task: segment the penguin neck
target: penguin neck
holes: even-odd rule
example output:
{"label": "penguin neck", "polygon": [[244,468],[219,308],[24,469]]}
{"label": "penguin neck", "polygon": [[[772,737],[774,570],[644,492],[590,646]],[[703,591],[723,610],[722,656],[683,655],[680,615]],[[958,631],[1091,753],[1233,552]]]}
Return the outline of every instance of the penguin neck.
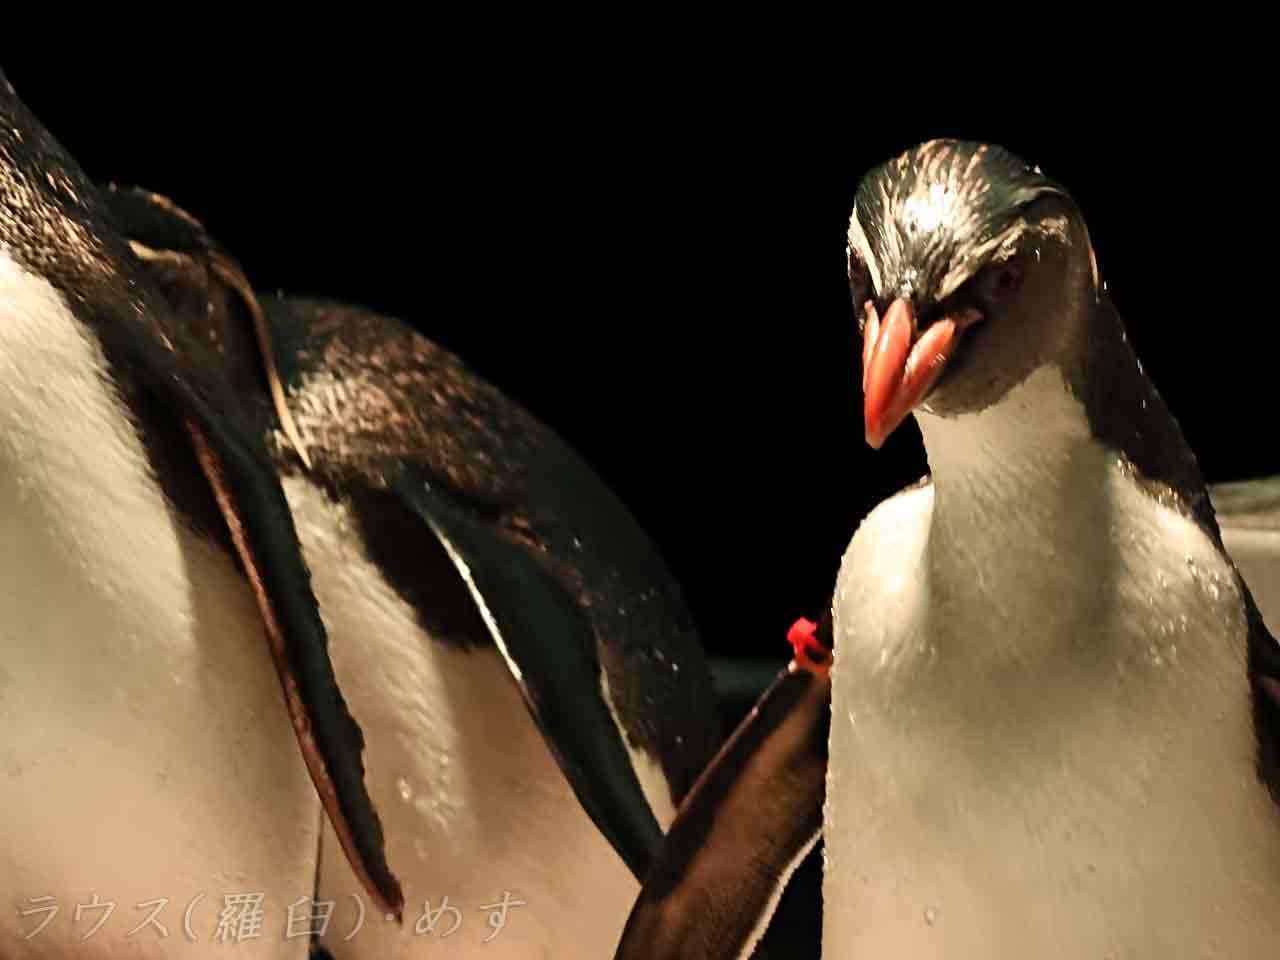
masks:
{"label": "penguin neck", "polygon": [[1181,431],[1132,351],[1120,317],[1105,292],[1072,318],[1060,317],[1057,326],[1064,334],[1053,351],[1056,358],[1041,365],[992,405],[976,412],[945,417],[918,410],[915,414],[924,438],[934,486],[932,537],[935,547],[972,550],[973,537],[986,540],[1013,554],[1038,549],[1036,543],[1109,543],[1111,524],[1122,519],[1112,513],[1109,497],[1118,473],[1168,489],[1213,539],[1218,535],[1203,478]]}
{"label": "penguin neck", "polygon": [[1065,542],[1106,521],[1105,501],[1099,494],[1117,457],[1095,440],[1086,411],[1060,366],[1042,365],[991,407],[975,412],[946,418],[918,410],[916,415],[925,443],[934,488],[931,539],[934,549],[946,553],[960,549],[970,554],[979,539],[1008,556],[1037,548],[1039,544]]}

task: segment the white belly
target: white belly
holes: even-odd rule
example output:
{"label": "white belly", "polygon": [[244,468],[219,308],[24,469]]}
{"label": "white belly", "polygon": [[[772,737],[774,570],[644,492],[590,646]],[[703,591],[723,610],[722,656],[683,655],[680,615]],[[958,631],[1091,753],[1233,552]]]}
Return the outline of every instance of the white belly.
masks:
{"label": "white belly", "polygon": [[[6,524],[2,542],[10,546],[0,559],[0,592],[6,607],[0,625],[0,762],[6,784],[0,840],[0,955],[7,957],[222,957],[228,946],[214,942],[225,895],[262,894],[264,907],[262,938],[243,943],[240,955],[265,958],[306,957],[305,942],[283,942],[283,906],[312,891],[319,808],[293,738],[253,604],[226,560],[187,537],[181,538],[185,578],[199,584],[178,607],[123,609],[78,575],[50,570],[59,563],[29,538],[14,541],[14,524]],[[108,921],[86,941],[81,940],[106,911],[85,909],[76,924],[76,905],[91,902],[116,903]],[[157,918],[169,936],[152,926],[128,935],[154,909],[137,905],[159,898],[169,899]],[[46,914],[20,914],[52,903],[59,909],[51,925],[27,941]],[[132,566],[123,552],[120,568]]]}
{"label": "white belly", "polygon": [[837,586],[833,717],[826,830],[824,957],[1127,958],[1214,957],[1265,960],[1280,950],[1280,817],[1254,775],[1254,749],[1245,666],[1245,630],[1230,573],[1192,523],[1145,498],[1116,469],[1106,479],[1110,503],[1090,534],[1111,531],[1113,548],[1090,556],[1069,543],[1043,543],[1016,558],[994,546],[1019,515],[974,517],[965,557],[942,570],[929,560],[935,490],[920,488],[884,503],[862,524],[845,557]]}

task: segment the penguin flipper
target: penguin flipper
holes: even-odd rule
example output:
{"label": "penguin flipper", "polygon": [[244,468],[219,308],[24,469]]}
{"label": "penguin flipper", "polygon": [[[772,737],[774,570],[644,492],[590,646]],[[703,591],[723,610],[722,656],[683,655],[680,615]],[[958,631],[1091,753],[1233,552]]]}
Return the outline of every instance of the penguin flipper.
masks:
{"label": "penguin flipper", "polygon": [[615,960],[741,960],[754,954],[790,877],[819,839],[825,793],[830,717],[830,681],[825,671],[815,671],[793,664],[776,678],[703,774],[683,804],[626,925]]}
{"label": "penguin flipper", "polygon": [[327,648],[327,640],[283,492],[274,477],[237,468],[232,457],[214,443],[209,426],[190,419],[186,423],[199,462],[209,482],[259,606],[289,715],[310,775],[354,872],[382,910],[401,920],[404,899],[399,882],[385,861],[383,828],[364,784],[363,734],[349,712],[336,681]]}
{"label": "penguin flipper", "polygon": [[[399,882],[386,863],[382,825],[364,783],[363,736],[338,687],[329,656],[325,631],[286,498],[264,441],[266,413],[247,406],[225,355],[199,334],[213,275],[228,284],[219,253],[196,222],[154,195],[137,192],[100,191],[103,241],[118,245],[117,261],[133,265],[138,288],[147,301],[149,326],[120,341],[121,361],[136,371],[153,398],[134,411],[160,433],[185,433],[207,486],[202,499],[215,501],[217,511],[196,509],[197,520],[209,524],[221,520],[229,537],[257,601],[289,715],[314,786],[356,875],[382,910],[400,918],[404,900]],[[191,493],[190,470],[171,471],[167,492],[181,505],[201,502],[200,492]],[[140,250],[135,239],[140,234],[159,247]],[[167,460],[182,456],[175,443],[164,453]],[[176,294],[183,291],[193,295],[191,303]]]}
{"label": "penguin flipper", "polygon": [[419,478],[406,476],[398,483],[400,496],[424,521],[445,548],[471,594],[534,719],[584,809],[638,879],[643,880],[662,841],[662,831],[646,799],[601,688],[601,666],[595,654],[595,633],[576,605],[566,584],[557,582],[554,567],[514,537],[504,536]]}

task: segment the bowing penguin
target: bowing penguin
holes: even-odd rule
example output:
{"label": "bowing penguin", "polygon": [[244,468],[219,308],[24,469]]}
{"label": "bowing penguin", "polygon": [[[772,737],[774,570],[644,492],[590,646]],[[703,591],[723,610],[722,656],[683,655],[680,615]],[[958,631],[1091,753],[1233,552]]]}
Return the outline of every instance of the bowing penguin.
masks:
{"label": "bowing penguin", "polygon": [[444,945],[454,957],[598,957],[610,951],[676,807],[718,744],[717,717],[708,670],[689,614],[655,547],[598,477],[552,432],[453,357],[400,322],[343,303],[257,296],[239,264],[187,212],[151,192],[100,187],[89,180],[0,75],[0,643],[0,709],[7,721],[0,748],[8,783],[0,839],[0,955],[7,957],[221,957],[233,942],[240,956],[286,960],[324,949],[340,960],[423,956]]}

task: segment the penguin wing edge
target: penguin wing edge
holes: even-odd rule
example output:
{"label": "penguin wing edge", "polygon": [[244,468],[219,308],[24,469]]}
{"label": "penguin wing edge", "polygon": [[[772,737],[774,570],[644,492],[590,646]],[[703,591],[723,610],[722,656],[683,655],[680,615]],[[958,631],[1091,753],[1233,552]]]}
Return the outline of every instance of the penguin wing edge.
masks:
{"label": "penguin wing edge", "polygon": [[397,483],[399,493],[445,548],[519,688],[533,718],[585,811],[638,879],[643,880],[662,841],[662,831],[647,800],[604,695],[594,632],[570,595],[534,551],[492,529],[410,472]]}
{"label": "penguin wing edge", "polygon": [[[314,786],[355,874],[379,908],[401,920],[404,894],[386,861],[382,825],[364,782],[363,736],[338,687],[328,652],[327,637],[283,489],[263,442],[255,390],[236,389],[260,377],[256,349],[221,353],[202,332],[210,321],[205,308],[213,306],[211,276],[257,306],[235,263],[221,253],[199,222],[163,197],[140,190],[102,190],[96,195],[148,286],[146,301],[154,306],[146,334],[128,342],[130,359],[161,404],[160,416],[185,433],[256,599],[290,719]],[[230,310],[214,311],[233,329],[236,321]]]}
{"label": "penguin wing edge", "polygon": [[760,944],[789,879],[820,838],[824,798],[830,716],[830,681],[826,674],[792,666],[777,677],[696,783],[681,808],[625,927],[615,960],[746,960]]}
{"label": "penguin wing edge", "polygon": [[270,650],[282,686],[286,707],[312,780],[354,872],[382,910],[401,920],[404,893],[386,861],[382,825],[364,784],[363,734],[350,714],[336,682],[328,652],[326,637],[281,488],[249,475],[228,451],[220,450],[208,427],[188,418],[186,422],[199,463],[207,477],[261,611]]}

